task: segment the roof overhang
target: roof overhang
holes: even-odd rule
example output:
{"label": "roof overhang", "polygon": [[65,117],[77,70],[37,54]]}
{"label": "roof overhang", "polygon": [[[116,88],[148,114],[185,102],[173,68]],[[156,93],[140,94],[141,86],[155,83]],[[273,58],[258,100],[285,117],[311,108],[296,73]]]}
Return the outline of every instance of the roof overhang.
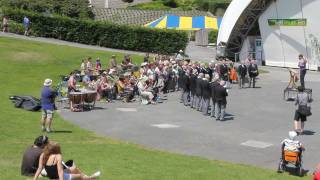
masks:
{"label": "roof overhang", "polygon": [[260,16],[266,9],[272,0],[233,0],[227,9],[222,20],[217,40],[217,45],[224,44],[225,46],[225,56],[233,56],[233,54],[239,52],[241,49],[243,42],[254,25]]}

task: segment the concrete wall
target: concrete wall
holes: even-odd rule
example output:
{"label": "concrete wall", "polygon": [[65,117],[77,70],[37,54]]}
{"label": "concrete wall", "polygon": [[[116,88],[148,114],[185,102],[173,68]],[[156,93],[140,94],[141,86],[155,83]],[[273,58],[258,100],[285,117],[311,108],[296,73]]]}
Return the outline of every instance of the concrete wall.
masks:
{"label": "concrete wall", "polygon": [[[266,61],[266,65],[286,67],[297,67],[298,54],[304,54],[309,60],[309,68],[316,70],[320,62],[316,55],[319,50],[320,53],[320,41],[316,42],[320,37],[320,29],[319,15],[316,11],[320,9],[320,1],[314,0],[278,0],[272,3],[270,7],[263,13],[259,19],[259,23],[265,56]],[[307,26],[268,26],[268,19],[296,19],[307,18]]]}

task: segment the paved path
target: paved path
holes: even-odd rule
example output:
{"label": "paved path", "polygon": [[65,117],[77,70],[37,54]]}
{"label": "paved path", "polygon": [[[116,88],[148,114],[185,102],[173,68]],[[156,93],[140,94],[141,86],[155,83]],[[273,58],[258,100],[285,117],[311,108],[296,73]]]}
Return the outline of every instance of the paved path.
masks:
{"label": "paved path", "polygon": [[[61,45],[65,45],[75,47],[90,49],[117,52],[127,54],[132,54],[143,55],[146,53],[142,52],[132,51],[116,49],[102,47],[98,46],[88,45],[77,43],[70,42],[56,39],[49,38],[35,37],[29,37],[10,33],[6,33],[0,32],[0,37],[9,37],[21,39],[30,40],[39,42],[43,42],[52,44]],[[214,48],[210,48],[198,46],[196,46],[194,42],[190,42],[187,47],[185,52],[189,55],[192,60],[196,60],[199,61],[199,60],[208,62],[215,58],[215,50]]]}
{"label": "paved path", "polygon": [[[110,137],[144,145],[151,148],[214,159],[254,165],[262,167],[276,168],[279,156],[279,143],[287,136],[287,132],[292,129],[294,107],[292,102],[282,101],[282,90],[287,85],[288,74],[285,69],[275,68],[269,68],[271,73],[261,75],[261,79],[258,83],[261,88],[239,90],[235,84],[229,94],[228,101],[228,121],[218,122],[178,103],[178,93],[169,94],[168,101],[162,104],[145,106],[136,103],[124,104],[119,102],[112,104],[97,103],[98,109],[90,112],[72,113],[65,109],[60,112],[65,119],[82,127]],[[308,120],[306,127],[310,135],[306,135],[300,138],[307,148],[304,159],[306,169],[312,169],[320,160],[319,154],[320,150],[319,132],[320,124],[319,99],[316,92],[320,90],[319,72],[308,72],[306,82],[314,91],[314,100],[312,108],[314,114]],[[17,38],[68,46],[125,53],[142,55],[145,53],[113,49],[68,42],[54,39],[27,37],[19,35],[0,33],[0,36]],[[214,57],[214,49],[196,46],[191,42],[186,50],[190,57],[195,60],[211,61]]]}
{"label": "paved path", "polygon": [[[97,106],[101,108],[90,112],[72,113],[65,109],[61,110],[61,114],[64,118],[73,123],[102,135],[130,142],[144,145],[148,147],[178,153],[204,157],[210,159],[214,159],[253,165],[275,169],[277,165],[280,154],[280,143],[287,135],[288,131],[293,129],[293,119],[294,107],[293,103],[282,100],[282,93],[283,89],[287,84],[288,74],[285,69],[273,68],[268,68],[272,72],[268,74],[262,74],[257,84],[262,88],[248,89],[239,89],[235,84],[229,94],[227,111],[229,114],[228,120],[224,122],[218,122],[184,106],[178,102],[178,93],[170,94],[167,101],[162,104],[145,106],[134,103],[125,104],[119,102],[111,104],[107,104],[99,103]],[[318,72],[308,72],[306,78],[306,84],[314,90],[313,94],[314,100],[312,108],[314,114],[307,120],[306,127],[310,135],[305,135],[300,138],[304,144],[307,150],[304,156],[304,164],[306,168],[312,170],[315,165],[320,162],[320,147],[319,134],[320,130],[319,111],[320,106],[318,93],[320,89]]]}
{"label": "paved path", "polygon": [[199,46],[195,45],[195,42],[189,42],[189,43],[186,49],[186,54],[188,54],[191,59],[194,60],[199,61],[210,62],[214,60],[215,60],[216,52],[216,51],[215,47],[207,47]]}

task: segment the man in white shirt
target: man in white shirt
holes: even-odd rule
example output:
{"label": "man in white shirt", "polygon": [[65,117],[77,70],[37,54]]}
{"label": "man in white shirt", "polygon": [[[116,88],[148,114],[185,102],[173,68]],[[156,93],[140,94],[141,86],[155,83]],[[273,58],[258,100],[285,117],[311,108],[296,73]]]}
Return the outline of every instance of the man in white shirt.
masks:
{"label": "man in white shirt", "polygon": [[184,60],[183,51],[184,50],[180,50],[178,54],[177,54],[175,59],[179,61]]}
{"label": "man in white shirt", "polygon": [[301,159],[302,150],[303,152],[305,149],[302,145],[300,141],[296,140],[297,134],[297,132],[293,131],[289,131],[289,139],[287,138],[285,139],[281,142],[282,146],[282,154],[283,156],[281,157],[284,157],[284,153],[285,151],[294,152],[298,152],[299,154],[299,158]]}

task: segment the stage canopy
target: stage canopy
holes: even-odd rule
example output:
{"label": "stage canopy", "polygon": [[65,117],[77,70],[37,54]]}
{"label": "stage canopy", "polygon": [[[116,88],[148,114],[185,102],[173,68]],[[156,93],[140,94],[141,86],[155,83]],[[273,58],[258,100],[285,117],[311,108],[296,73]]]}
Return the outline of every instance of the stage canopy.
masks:
{"label": "stage canopy", "polygon": [[167,15],[160,18],[145,25],[147,27],[161,28],[161,29],[165,28],[169,29],[184,30],[192,30],[211,29],[217,30],[219,29],[222,18],[203,16],[197,16],[191,17],[181,16],[171,15]]}

